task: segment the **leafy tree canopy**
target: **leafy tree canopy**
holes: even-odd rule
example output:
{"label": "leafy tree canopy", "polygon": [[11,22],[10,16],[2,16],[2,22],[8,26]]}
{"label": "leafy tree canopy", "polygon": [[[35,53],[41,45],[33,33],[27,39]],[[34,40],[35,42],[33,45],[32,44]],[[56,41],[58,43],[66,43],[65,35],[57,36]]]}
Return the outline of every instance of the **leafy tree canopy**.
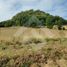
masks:
{"label": "leafy tree canopy", "polygon": [[53,28],[54,25],[58,25],[58,27],[61,27],[63,25],[67,25],[67,20],[66,20],[61,17],[57,16],[53,16],[49,14],[39,10],[35,10],[35,12],[32,8],[31,10],[25,11],[23,11],[19,13],[12,17],[14,18],[11,19],[6,21],[0,22],[0,27],[6,27],[17,26],[21,26],[34,27],[42,27],[43,25],[43,27],[47,26],[49,28]]}

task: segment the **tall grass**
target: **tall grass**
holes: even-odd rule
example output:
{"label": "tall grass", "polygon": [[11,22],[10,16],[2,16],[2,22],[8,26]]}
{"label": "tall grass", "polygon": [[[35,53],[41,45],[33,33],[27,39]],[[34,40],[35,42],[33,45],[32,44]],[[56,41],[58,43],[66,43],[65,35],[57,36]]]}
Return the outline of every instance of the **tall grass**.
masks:
{"label": "tall grass", "polygon": [[[67,38],[45,38],[41,36],[37,35],[39,36],[34,37],[36,36],[33,36],[26,38],[23,40],[22,41],[14,39],[10,41],[5,41],[1,40],[0,43],[0,67],[33,67],[31,66],[35,67],[33,66],[42,67],[43,67],[47,65],[49,66],[47,67],[50,67],[51,64],[51,66],[52,67],[53,64],[54,66],[53,67],[55,66],[60,67],[62,64],[63,66],[63,64],[65,60],[67,62]],[[61,60],[63,59],[63,61],[59,63],[62,63],[60,64],[57,63]],[[66,65],[66,67],[67,67],[66,62],[64,65]],[[38,50],[33,49],[35,48]],[[42,46],[43,47],[40,46],[41,44]],[[41,48],[41,49],[38,48],[42,47]],[[53,62],[50,62],[51,61]]]}

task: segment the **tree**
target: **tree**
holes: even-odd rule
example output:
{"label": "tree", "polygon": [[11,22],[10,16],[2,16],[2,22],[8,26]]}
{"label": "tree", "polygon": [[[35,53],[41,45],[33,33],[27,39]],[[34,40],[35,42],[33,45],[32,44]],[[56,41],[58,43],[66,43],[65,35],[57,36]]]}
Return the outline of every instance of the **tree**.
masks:
{"label": "tree", "polygon": [[58,25],[58,29],[61,29],[63,24],[62,21],[62,19],[61,19],[57,21],[56,22],[57,27]]}
{"label": "tree", "polygon": [[53,17],[52,16],[48,16],[46,20],[46,26],[49,28],[53,28],[54,22],[53,21]]}
{"label": "tree", "polygon": [[4,21],[0,23],[0,27],[4,27],[7,26],[5,27],[18,26],[28,26],[33,27],[40,26],[40,27],[44,26],[42,27],[47,26],[48,28],[52,28],[54,24],[55,25],[59,25],[57,26],[60,27],[63,25],[67,25],[67,20],[66,20],[61,17],[57,16],[53,16],[49,14],[39,10],[34,10],[36,11],[32,10],[26,10],[28,11],[23,11],[19,13],[12,17],[12,19],[5,21]]}
{"label": "tree", "polygon": [[25,26],[32,27],[40,27],[42,24],[41,23],[36,16],[33,15],[33,16],[29,18],[29,19],[25,24]]}

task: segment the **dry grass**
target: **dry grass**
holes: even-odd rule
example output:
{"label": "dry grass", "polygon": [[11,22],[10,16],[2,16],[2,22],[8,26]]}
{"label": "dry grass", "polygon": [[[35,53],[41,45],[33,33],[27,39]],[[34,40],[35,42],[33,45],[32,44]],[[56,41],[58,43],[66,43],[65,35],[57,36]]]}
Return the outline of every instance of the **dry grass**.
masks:
{"label": "dry grass", "polygon": [[13,39],[17,38],[15,39],[18,40],[16,39],[23,41],[21,40],[26,40],[33,37],[44,39],[45,38],[64,38],[62,37],[67,38],[67,30],[63,31],[64,30],[58,31],[60,30],[55,30],[44,28],[35,28],[37,29],[32,28],[18,27],[12,27],[8,28],[0,28],[0,40],[8,40],[6,41]]}
{"label": "dry grass", "polygon": [[26,45],[23,41],[23,43],[18,41],[9,41],[11,42],[7,41],[1,41],[0,44],[0,67],[5,67],[3,66],[8,67],[35,67],[33,66],[40,67],[63,67],[61,66],[66,67],[67,67],[67,62],[66,64],[67,60],[67,44],[66,46],[67,42],[67,39],[65,38],[63,39],[46,39],[42,41],[41,41],[37,39],[28,40],[31,41],[27,44]]}
{"label": "dry grass", "polygon": [[18,28],[14,27],[16,28],[9,28],[9,29],[7,28],[3,29],[5,28],[0,28],[0,67],[67,67],[67,37],[66,39],[67,35],[67,31],[60,30],[62,31],[57,30],[53,30],[45,28],[36,29],[32,28],[25,28],[19,27],[21,28],[17,27]]}

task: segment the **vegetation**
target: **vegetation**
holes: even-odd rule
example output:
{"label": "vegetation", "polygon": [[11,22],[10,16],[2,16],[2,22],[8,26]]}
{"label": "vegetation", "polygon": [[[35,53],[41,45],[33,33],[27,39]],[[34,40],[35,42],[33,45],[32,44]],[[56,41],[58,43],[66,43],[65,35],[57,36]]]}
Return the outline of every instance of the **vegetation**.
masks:
{"label": "vegetation", "polygon": [[[33,43],[30,42],[30,43],[26,45],[18,41],[9,41],[11,42],[7,41],[2,41],[4,40],[0,41],[0,67],[36,67],[34,66],[39,67],[45,67],[43,66],[48,67],[46,66],[51,67],[67,67],[67,49],[66,51],[67,47],[67,38],[51,39],[52,38],[48,39],[44,39],[44,41],[41,41],[41,42],[37,44],[37,43],[34,42],[39,40],[38,39],[34,39],[36,40],[31,42]],[[45,45],[45,40],[47,42]],[[60,39],[61,42],[59,42]],[[36,47],[37,50],[35,50]],[[39,46],[41,45],[42,47]],[[30,39],[29,41],[31,41]],[[40,47],[40,50],[39,48]],[[6,49],[3,49],[4,48]]]}
{"label": "vegetation", "polygon": [[[67,31],[67,30],[63,31],[65,30],[55,30],[51,29],[54,25],[57,25],[58,29],[61,29],[63,25],[67,25],[67,20],[65,20],[62,18],[58,16],[54,16],[50,15],[49,14],[39,10],[33,11],[35,10],[28,10],[30,11],[26,11],[18,13],[18,14],[11,19],[6,21],[4,21],[0,23],[0,27],[8,27],[6,28],[0,28],[0,67],[67,67],[67,33],[66,35]],[[24,27],[11,27],[13,26],[26,26]],[[39,27],[46,27],[44,26],[49,27],[47,28],[38,28]],[[34,27],[32,28],[27,28],[29,27]],[[50,28],[49,30],[48,28],[49,28]],[[11,28],[8,28],[9,27]]]}
{"label": "vegetation", "polygon": [[38,10],[35,11],[31,9],[32,10],[27,11],[23,11],[19,13],[14,16],[13,17],[12,19],[5,21],[4,21],[0,23],[0,27],[7,27],[16,26],[20,26],[33,27],[43,27],[47,26],[49,28],[53,28],[54,25],[57,25],[59,29],[60,27],[61,29],[62,25],[67,25],[67,20],[66,20],[61,17],[57,16],[53,16],[49,14],[42,11]]}
{"label": "vegetation", "polygon": [[[67,67],[67,37],[66,39],[67,34],[65,33],[67,33],[66,29],[65,31],[63,30],[54,30],[46,28],[35,28],[19,27],[12,27],[8,28],[8,27],[6,28],[0,28],[0,67],[45,67],[43,66],[48,67]],[[46,31],[46,35],[45,33]]]}

